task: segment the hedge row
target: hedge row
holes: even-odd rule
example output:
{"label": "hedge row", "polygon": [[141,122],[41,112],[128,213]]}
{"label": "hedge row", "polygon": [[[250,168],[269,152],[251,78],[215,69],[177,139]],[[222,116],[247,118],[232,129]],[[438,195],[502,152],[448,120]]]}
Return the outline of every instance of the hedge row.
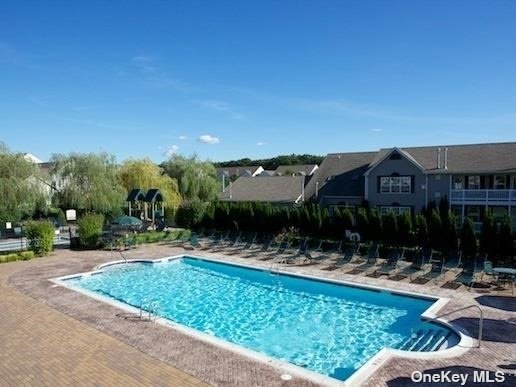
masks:
{"label": "hedge row", "polygon": [[35,255],[33,251],[23,251],[23,252],[0,255],[0,263],[12,262],[14,261],[25,260],[29,260],[35,257]]}

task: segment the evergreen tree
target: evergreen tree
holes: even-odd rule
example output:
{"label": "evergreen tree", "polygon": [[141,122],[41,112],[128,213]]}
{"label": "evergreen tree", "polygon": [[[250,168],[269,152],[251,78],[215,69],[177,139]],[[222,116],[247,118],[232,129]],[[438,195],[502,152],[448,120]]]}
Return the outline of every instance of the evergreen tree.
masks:
{"label": "evergreen tree", "polygon": [[418,214],[416,217],[415,221],[416,225],[416,240],[419,246],[423,247],[427,246],[428,242],[428,229],[427,225],[426,218],[423,214]]}
{"label": "evergreen tree", "polygon": [[381,218],[379,214],[377,209],[373,209],[370,211],[369,222],[369,230],[367,233],[372,241],[378,241],[382,238],[383,232]]}
{"label": "evergreen tree", "polygon": [[477,238],[475,234],[474,227],[473,223],[471,219],[467,218],[464,222],[462,227],[461,234],[460,243],[463,256],[466,260],[474,260],[476,257],[478,249],[478,243]]}
{"label": "evergreen tree", "polygon": [[413,244],[412,220],[411,213],[404,213],[399,215],[397,219],[398,227],[398,234],[399,232],[398,241],[403,245],[408,246]]}
{"label": "evergreen tree", "polygon": [[397,216],[392,212],[390,212],[385,215],[382,218],[383,240],[391,244],[396,244],[399,236],[398,231]]}
{"label": "evergreen tree", "polygon": [[499,252],[501,256],[505,258],[508,257],[512,257],[514,254],[514,247],[513,249],[514,240],[512,232],[511,220],[510,220],[509,216],[505,215],[500,225],[499,236]]}
{"label": "evergreen tree", "polygon": [[369,228],[369,218],[365,209],[363,208],[359,208],[357,212],[356,226],[357,230],[361,237],[361,240],[368,240],[370,239],[370,235],[368,234]]}
{"label": "evergreen tree", "polygon": [[428,226],[429,238],[430,246],[435,249],[442,250],[443,243],[442,238],[443,236],[441,219],[436,209],[434,209],[431,214]]}
{"label": "evergreen tree", "polygon": [[482,227],[479,240],[480,246],[479,245],[481,254],[486,254],[491,259],[496,253],[497,247],[497,233],[494,218],[490,210],[485,212],[482,223]]}

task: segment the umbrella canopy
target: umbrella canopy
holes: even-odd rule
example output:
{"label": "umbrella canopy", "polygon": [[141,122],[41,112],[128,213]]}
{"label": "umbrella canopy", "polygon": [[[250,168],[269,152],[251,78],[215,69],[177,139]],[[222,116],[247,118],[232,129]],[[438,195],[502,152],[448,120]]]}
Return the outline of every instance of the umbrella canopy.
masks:
{"label": "umbrella canopy", "polygon": [[142,220],[135,217],[129,216],[124,215],[117,218],[112,221],[112,224],[128,226],[141,226],[143,222],[142,221]]}

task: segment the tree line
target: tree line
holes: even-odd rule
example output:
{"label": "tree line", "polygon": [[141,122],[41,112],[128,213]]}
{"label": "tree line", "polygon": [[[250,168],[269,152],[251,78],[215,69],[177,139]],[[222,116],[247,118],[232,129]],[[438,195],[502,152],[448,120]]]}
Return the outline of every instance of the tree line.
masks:
{"label": "tree line", "polygon": [[261,159],[256,159],[244,158],[237,160],[213,163],[217,167],[226,167],[249,166],[259,165],[260,166],[267,170],[274,170],[281,165],[285,165],[320,164],[324,158],[324,156],[320,156],[307,154],[300,155],[294,154],[289,155],[282,155],[271,158]]}
{"label": "tree line", "polygon": [[177,218],[178,224],[188,228],[213,228],[221,230],[236,230],[246,232],[276,233],[293,228],[301,236],[334,239],[346,239],[346,230],[358,233],[362,241],[370,241],[392,246],[419,247],[430,247],[445,254],[460,249],[465,257],[474,258],[479,252],[493,258],[500,256],[504,257],[513,255],[513,238],[510,219],[506,216],[497,222],[490,212],[486,212],[480,233],[476,234],[472,220],[468,218],[459,226],[456,218],[449,208],[446,198],[437,207],[429,206],[420,213],[415,215],[408,213],[397,215],[391,212],[381,216],[378,210],[374,208],[363,207],[353,210],[346,208],[335,208],[331,215],[328,209],[314,204],[307,204],[297,207],[287,207],[275,206],[268,203],[253,202],[231,203],[227,202],[201,203],[191,203],[178,209]]}
{"label": "tree line", "polygon": [[196,201],[209,202],[217,199],[218,187],[215,167],[209,162],[201,160],[195,156],[188,157],[174,155],[160,165],[147,158],[126,160],[119,165],[114,156],[107,153],[83,153],[53,154],[48,164],[48,173],[43,172],[38,165],[25,159],[23,154],[10,151],[4,144],[0,144],[0,193],[2,197],[0,204],[0,223],[17,222],[30,219],[52,217],[64,220],[63,209],[76,209],[80,215],[91,212],[105,215],[108,219],[122,214],[126,205],[125,200],[129,191],[135,188],[143,189],[158,188],[163,194],[170,222],[178,206],[183,202]]}

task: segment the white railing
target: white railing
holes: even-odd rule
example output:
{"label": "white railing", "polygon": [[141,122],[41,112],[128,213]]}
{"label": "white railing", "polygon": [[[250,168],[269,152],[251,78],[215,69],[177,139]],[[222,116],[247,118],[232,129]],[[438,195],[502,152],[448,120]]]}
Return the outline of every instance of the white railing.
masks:
{"label": "white railing", "polygon": [[516,202],[516,189],[471,189],[467,190],[451,190],[451,202],[456,202]]}

